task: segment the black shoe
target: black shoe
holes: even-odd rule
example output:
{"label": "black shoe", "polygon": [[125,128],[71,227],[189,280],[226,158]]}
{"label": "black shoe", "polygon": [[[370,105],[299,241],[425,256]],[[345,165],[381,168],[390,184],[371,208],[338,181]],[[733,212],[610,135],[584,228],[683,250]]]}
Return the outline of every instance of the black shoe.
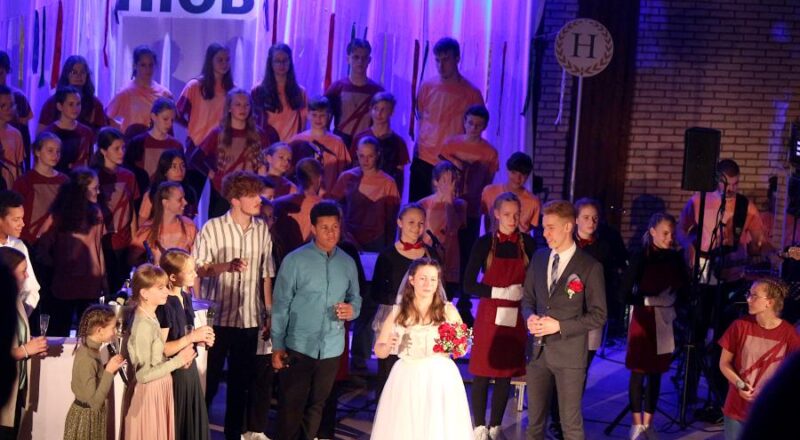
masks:
{"label": "black shoe", "polygon": [[551,436],[553,438],[557,440],[564,440],[564,437],[562,429],[560,423],[550,423],[548,429]]}

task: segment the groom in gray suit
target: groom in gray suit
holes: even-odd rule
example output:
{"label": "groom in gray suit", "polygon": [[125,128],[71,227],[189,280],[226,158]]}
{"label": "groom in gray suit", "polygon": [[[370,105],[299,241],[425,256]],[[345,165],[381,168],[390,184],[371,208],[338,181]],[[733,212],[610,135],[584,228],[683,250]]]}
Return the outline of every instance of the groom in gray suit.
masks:
{"label": "groom in gray suit", "polygon": [[606,319],[606,308],[603,269],[600,263],[577,247],[573,237],[576,213],[570,202],[557,200],[546,203],[543,210],[543,230],[549,249],[542,249],[535,253],[527,269],[522,302],[522,312],[530,332],[535,339],[532,355],[527,366],[528,408],[527,440],[541,440],[545,439],[544,428],[555,381],[563,434],[566,440],[584,440],[583,418],[580,410],[587,364],[587,335],[590,330],[602,327]]}

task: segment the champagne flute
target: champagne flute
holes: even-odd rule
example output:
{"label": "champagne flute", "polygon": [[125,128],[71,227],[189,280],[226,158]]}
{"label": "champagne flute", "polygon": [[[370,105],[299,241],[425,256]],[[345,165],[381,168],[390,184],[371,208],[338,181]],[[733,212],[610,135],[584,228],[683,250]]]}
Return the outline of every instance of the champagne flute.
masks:
{"label": "champagne flute", "polygon": [[50,316],[51,315],[42,313],[39,317],[40,336],[45,337],[49,326]]}

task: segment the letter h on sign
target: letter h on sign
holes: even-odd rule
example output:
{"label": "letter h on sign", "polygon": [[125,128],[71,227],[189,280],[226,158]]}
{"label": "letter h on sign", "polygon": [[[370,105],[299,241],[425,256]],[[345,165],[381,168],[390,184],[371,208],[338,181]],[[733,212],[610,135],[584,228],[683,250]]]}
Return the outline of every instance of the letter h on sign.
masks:
{"label": "letter h on sign", "polygon": [[587,58],[594,58],[594,49],[596,34],[588,34],[589,38],[589,44],[580,42],[582,34],[578,33],[573,33],[574,39],[573,57],[580,57],[578,51],[580,46],[588,47],[589,53]]}

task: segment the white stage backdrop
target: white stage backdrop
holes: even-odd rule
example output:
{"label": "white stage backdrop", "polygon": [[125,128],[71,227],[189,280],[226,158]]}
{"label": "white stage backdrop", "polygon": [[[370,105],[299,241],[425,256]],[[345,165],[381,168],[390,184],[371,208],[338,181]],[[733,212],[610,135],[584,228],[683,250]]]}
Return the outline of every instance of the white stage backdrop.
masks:
{"label": "white stage backdrop", "polygon": [[[323,92],[331,18],[333,14],[332,79],[347,75],[345,48],[355,27],[356,36],[366,36],[374,48],[369,75],[397,96],[398,104],[392,123],[398,132],[408,138],[415,39],[420,41],[420,71],[426,45],[430,46],[424,73],[425,79],[436,74],[432,46],[439,37],[452,36],[459,40],[462,47],[461,72],[483,91],[492,117],[485,136],[499,149],[502,162],[514,151],[530,151],[531,123],[522,114],[531,79],[529,59],[533,33],[540,18],[543,0],[130,0],[62,0],[63,24],[60,65],[69,54],[80,54],[88,59],[99,98],[105,103],[131,77],[131,49],[140,44],[150,45],[159,55],[160,81],[178,95],[187,81],[199,73],[207,45],[215,41],[226,45],[231,51],[234,78],[237,85],[249,89],[262,78],[268,49],[275,31],[278,42],[287,42],[293,49],[298,79],[312,97]],[[50,86],[59,6],[59,0],[0,0],[0,41],[13,60],[9,83],[27,92],[35,113],[53,91]],[[37,12],[39,24],[38,70],[34,74],[34,20]],[[277,26],[273,30],[273,18],[277,16]],[[503,168],[497,179],[505,178]],[[40,75],[46,80],[40,87]]]}

